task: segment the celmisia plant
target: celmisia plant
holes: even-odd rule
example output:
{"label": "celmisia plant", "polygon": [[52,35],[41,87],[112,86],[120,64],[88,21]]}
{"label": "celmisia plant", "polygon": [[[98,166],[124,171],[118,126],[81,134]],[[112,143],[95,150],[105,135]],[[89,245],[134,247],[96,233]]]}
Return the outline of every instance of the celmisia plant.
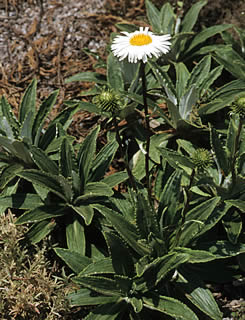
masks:
{"label": "celmisia plant", "polygon": [[112,43],[111,48],[113,54],[121,61],[127,58],[129,63],[134,63],[141,62],[140,70],[140,74],[142,81],[142,86],[143,100],[145,116],[145,123],[147,134],[145,157],[146,187],[147,186],[149,201],[151,201],[151,188],[150,184],[149,163],[150,137],[150,123],[148,107],[147,100],[147,90],[145,69],[145,65],[149,58],[158,58],[162,55],[168,53],[170,49],[171,43],[170,41],[171,37],[169,34],[161,35],[157,35],[149,31],[149,27],[144,28],[140,26],[140,29],[130,33],[128,32],[122,32],[123,35],[119,35],[115,37]]}

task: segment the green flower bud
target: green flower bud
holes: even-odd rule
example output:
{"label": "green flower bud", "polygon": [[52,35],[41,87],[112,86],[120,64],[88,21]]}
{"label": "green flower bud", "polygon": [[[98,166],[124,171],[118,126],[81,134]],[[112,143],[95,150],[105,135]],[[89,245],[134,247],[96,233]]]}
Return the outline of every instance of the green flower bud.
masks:
{"label": "green flower bud", "polygon": [[94,103],[104,112],[109,112],[112,114],[114,114],[121,110],[121,97],[116,93],[115,93],[113,89],[103,89],[101,93],[95,97],[94,96],[93,103]]}
{"label": "green flower bud", "polygon": [[243,118],[245,117],[245,96],[240,96],[242,97],[237,98],[233,103],[231,107],[232,109],[231,114],[233,114],[233,113],[238,115]]}
{"label": "green flower bud", "polygon": [[213,161],[212,155],[210,153],[207,149],[201,148],[199,148],[193,153],[192,158],[194,164],[197,169],[202,171],[206,169],[212,165]]}

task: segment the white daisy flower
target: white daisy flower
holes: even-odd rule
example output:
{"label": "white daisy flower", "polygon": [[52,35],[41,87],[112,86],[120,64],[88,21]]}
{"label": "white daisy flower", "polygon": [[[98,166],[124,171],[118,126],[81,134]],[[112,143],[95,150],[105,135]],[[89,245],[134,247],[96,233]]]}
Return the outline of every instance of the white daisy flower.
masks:
{"label": "white daisy flower", "polygon": [[144,28],[140,26],[140,30],[131,33],[127,32],[122,32],[124,35],[117,36],[113,41],[111,47],[113,54],[118,57],[120,61],[128,57],[128,61],[132,63],[137,63],[140,59],[146,64],[148,57],[151,58],[154,56],[157,58],[166,53],[170,50],[170,41],[171,37],[169,34],[163,35],[156,35],[149,31],[149,27]]}

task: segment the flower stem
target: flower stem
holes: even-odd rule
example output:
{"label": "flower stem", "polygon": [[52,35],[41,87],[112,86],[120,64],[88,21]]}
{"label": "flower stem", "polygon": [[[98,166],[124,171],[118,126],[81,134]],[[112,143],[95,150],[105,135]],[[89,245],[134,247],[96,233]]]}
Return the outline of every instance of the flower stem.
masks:
{"label": "flower stem", "polygon": [[232,162],[231,168],[232,172],[232,180],[234,186],[236,182],[236,172],[235,167],[237,156],[237,154],[239,146],[239,142],[242,129],[242,126],[243,122],[241,118],[240,117],[239,122],[237,133],[235,140],[234,151]]}
{"label": "flower stem", "polygon": [[142,80],[143,101],[144,106],[145,120],[146,131],[147,133],[146,145],[145,152],[146,150],[145,157],[145,163],[146,181],[146,185],[148,192],[148,196],[150,204],[151,202],[151,189],[149,163],[150,140],[150,124],[148,108],[147,99],[147,91],[146,80],[145,69],[145,65],[142,61],[141,63],[140,72],[141,72]]}
{"label": "flower stem", "polygon": [[[122,140],[120,136],[118,125],[116,118],[117,117],[113,117],[113,123],[115,128],[116,134],[116,139],[118,143],[120,152],[122,156],[124,155],[123,146]],[[134,177],[128,163],[127,158],[126,160],[124,156],[125,161],[125,165],[126,169],[129,179],[130,184],[135,192],[137,191],[137,189]]]}
{"label": "flower stem", "polygon": [[174,247],[176,247],[179,245],[179,241],[181,234],[182,229],[186,219],[186,215],[189,209],[191,199],[192,195],[191,191],[190,190],[192,186],[196,172],[195,169],[193,169],[191,175],[188,187],[186,189],[186,199],[184,207],[182,211],[181,217],[182,216],[179,228],[178,228],[175,239],[175,243]]}

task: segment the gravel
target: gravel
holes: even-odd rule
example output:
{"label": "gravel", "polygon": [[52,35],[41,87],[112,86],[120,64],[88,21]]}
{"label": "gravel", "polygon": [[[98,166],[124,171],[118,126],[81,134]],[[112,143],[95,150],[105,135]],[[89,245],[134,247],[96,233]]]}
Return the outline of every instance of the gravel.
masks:
{"label": "gravel", "polygon": [[93,51],[97,51],[105,46],[103,39],[103,30],[99,30],[95,22],[97,15],[101,15],[105,13],[105,0],[82,0],[74,1],[64,0],[62,1],[34,0],[23,1],[13,0],[6,1],[0,0],[0,78],[9,77],[11,71],[14,76],[12,77],[17,83],[19,79],[16,75],[19,69],[23,68],[28,64],[32,70],[36,68],[35,63],[45,68],[49,65],[50,69],[55,62],[51,60],[59,53],[56,51],[62,50],[62,57],[68,60],[71,56],[75,59],[81,58],[81,50],[85,47]]}

